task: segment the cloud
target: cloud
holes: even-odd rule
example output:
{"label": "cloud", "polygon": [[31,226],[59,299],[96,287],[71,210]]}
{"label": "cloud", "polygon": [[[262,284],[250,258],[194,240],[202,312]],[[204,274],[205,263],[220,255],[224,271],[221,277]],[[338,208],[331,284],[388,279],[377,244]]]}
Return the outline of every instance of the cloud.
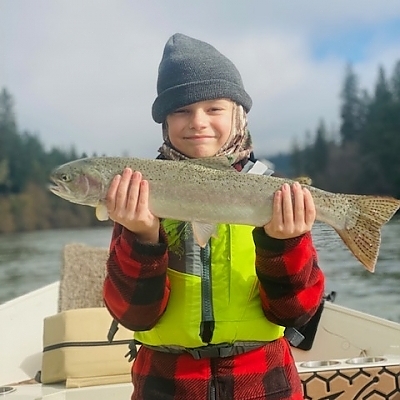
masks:
{"label": "cloud", "polygon": [[151,106],[156,94],[157,69],[165,42],[172,33],[181,32],[209,42],[234,61],[241,73],[247,90],[253,98],[254,105],[249,115],[249,123],[258,151],[271,153],[289,149],[294,137],[303,138],[305,130],[314,130],[320,118],[324,118],[330,127],[338,124],[339,93],[347,59],[339,46],[324,48],[323,56],[315,57],[315,45],[325,46],[339,35],[342,39],[360,29],[373,31],[374,35],[364,42],[364,57],[356,62],[355,69],[363,87],[373,88],[379,63],[390,72],[400,52],[400,40],[393,40],[393,36],[375,34],[386,24],[400,18],[400,4],[397,0],[384,2],[371,0],[325,2],[305,1],[294,3],[259,0],[245,2],[215,1],[190,2],[179,0],[164,2],[149,0],[145,2],[122,0],[34,0],[0,0],[0,47],[4,53],[4,62],[0,63],[0,86],[5,86],[14,95],[20,128],[38,132],[46,145],[67,148],[74,144],[80,152],[119,155],[126,152],[132,155],[153,157],[161,141],[161,128],[151,120]]}

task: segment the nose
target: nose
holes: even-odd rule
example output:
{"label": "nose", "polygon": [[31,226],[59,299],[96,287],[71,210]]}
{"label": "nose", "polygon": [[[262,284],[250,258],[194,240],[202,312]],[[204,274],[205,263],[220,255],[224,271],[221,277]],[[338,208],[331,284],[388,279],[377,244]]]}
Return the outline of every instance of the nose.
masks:
{"label": "nose", "polygon": [[189,128],[198,131],[204,129],[207,125],[207,116],[206,112],[202,109],[197,109],[192,111],[190,121]]}

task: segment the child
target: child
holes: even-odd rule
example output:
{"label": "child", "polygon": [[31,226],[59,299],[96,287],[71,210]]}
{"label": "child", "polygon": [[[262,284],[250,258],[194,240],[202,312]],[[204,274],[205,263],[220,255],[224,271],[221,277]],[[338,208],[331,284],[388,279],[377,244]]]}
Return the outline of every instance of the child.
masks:
{"label": "child", "polygon": [[[140,172],[125,169],[122,174],[115,177],[107,193],[107,206],[110,217],[115,221],[104,289],[105,303],[111,314],[118,322],[135,332],[134,337],[141,344],[132,368],[133,391],[132,400],[278,399],[303,399],[301,382],[283,329],[303,325],[313,316],[320,304],[324,288],[324,277],[318,266],[310,232],[315,219],[315,206],[310,192],[299,184],[285,185],[275,194],[272,220],[262,228],[234,225],[220,225],[216,236],[203,248],[196,244],[190,225],[180,221],[160,220],[149,211],[149,183],[142,179]],[[159,150],[161,159],[180,160],[229,155],[236,171],[246,170],[253,157],[251,141],[247,126],[247,115],[253,102],[244,89],[240,74],[232,62],[207,43],[176,33],[167,41],[159,68],[157,87],[158,96],[153,104],[152,113],[154,121],[162,124],[164,141]]]}

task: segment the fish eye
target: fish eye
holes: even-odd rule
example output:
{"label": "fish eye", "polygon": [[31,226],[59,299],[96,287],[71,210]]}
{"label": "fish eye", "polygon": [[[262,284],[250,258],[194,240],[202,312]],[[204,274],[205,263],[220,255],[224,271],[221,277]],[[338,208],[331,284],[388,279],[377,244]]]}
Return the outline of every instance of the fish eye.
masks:
{"label": "fish eye", "polygon": [[65,182],[69,182],[70,180],[70,179],[69,175],[65,174],[62,174],[61,176],[61,180]]}

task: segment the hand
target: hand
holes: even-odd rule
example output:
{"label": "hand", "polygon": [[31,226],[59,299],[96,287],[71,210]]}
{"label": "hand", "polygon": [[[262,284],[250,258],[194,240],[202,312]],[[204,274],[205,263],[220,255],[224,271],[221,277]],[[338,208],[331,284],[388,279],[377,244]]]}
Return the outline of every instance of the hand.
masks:
{"label": "hand", "polygon": [[289,184],[285,183],[280,190],[276,191],[274,198],[272,219],[264,227],[266,234],[271,237],[279,239],[287,239],[299,236],[311,230],[316,217],[316,213],[314,201],[310,192],[307,188],[303,188],[297,181],[290,188]]}
{"label": "hand", "polygon": [[142,179],[141,173],[137,171],[133,172],[130,168],[125,168],[122,175],[116,175],[113,179],[106,195],[106,205],[110,218],[136,234],[141,242],[158,243],[159,239],[159,232],[160,224],[159,219],[152,214],[149,209],[149,185],[148,181]]}

